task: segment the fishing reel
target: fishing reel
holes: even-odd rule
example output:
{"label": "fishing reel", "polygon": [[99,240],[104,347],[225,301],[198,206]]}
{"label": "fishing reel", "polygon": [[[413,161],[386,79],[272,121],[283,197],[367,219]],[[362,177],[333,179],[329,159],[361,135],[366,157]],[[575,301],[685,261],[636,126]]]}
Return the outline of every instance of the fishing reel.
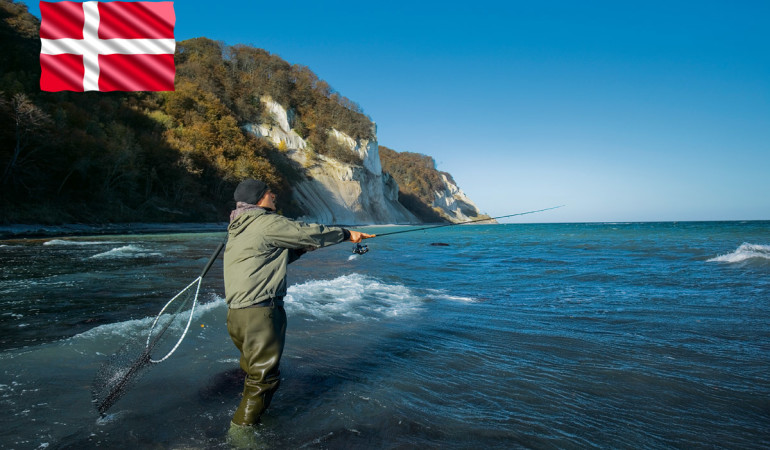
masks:
{"label": "fishing reel", "polygon": [[363,255],[369,251],[367,245],[363,244],[357,243],[355,247],[353,248],[352,252],[355,254]]}

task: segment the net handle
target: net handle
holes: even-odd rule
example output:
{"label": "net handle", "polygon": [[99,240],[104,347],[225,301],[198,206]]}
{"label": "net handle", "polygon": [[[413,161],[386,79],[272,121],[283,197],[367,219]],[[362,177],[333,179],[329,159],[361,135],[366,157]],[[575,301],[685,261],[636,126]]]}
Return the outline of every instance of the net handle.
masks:
{"label": "net handle", "polygon": [[152,337],[152,333],[158,321],[164,312],[177,298],[194,284],[197,283],[196,290],[192,306],[188,320],[184,330],[178,341],[170,351],[164,357],[157,360],[149,359],[150,363],[159,363],[164,361],[174,353],[185,337],[189,329],[195,308],[202,280],[210,269],[227,242],[227,237],[217,247],[208,261],[199,277],[189,284],[165,305],[155,319],[149,333],[146,346],[148,354],[150,350],[150,344]]}
{"label": "net handle", "polygon": [[227,240],[226,237],[218,246],[210,258],[203,270],[199,278],[205,277],[220,253],[226,244]]}

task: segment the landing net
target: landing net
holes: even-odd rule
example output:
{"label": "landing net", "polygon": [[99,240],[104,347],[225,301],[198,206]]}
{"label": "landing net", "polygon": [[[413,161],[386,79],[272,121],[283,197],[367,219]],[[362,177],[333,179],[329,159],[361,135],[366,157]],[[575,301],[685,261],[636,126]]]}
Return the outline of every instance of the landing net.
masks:
{"label": "landing net", "polygon": [[97,372],[92,385],[92,396],[98,412],[102,415],[121,398],[152,365],[166,360],[179,346],[188,331],[196,304],[202,278],[200,276],[169,301],[154,320],[149,329],[132,338],[103,364]]}

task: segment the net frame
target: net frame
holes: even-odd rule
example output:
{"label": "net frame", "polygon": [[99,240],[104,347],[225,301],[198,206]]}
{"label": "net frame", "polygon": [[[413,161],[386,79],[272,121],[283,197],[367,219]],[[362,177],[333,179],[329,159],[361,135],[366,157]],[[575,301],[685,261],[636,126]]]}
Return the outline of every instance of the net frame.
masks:
{"label": "net frame", "polygon": [[[107,410],[115,404],[129,389],[146,369],[155,364],[159,364],[171,356],[178,348],[189,330],[197,303],[201,285],[203,279],[226,244],[226,238],[217,247],[199,276],[167,302],[155,318],[150,328],[144,348],[138,358],[135,345],[137,339],[131,339],[127,342],[101,366],[96,375],[92,384],[92,400],[101,416],[105,416]],[[188,319],[184,329],[180,337],[168,353],[160,359],[153,359],[150,355],[151,351],[157,346],[161,338],[189,302],[186,297],[169,319],[160,329],[157,335],[153,338],[153,332],[168,308],[193,286],[196,284]]]}
{"label": "net frame", "polygon": [[[153,331],[168,307],[174,302],[192,286],[197,283],[187,323],[180,337],[174,346],[166,355],[159,359],[153,359],[150,357],[149,362],[157,364],[164,361],[174,353],[184,339],[190,327],[196,306],[202,280],[200,276],[189,284],[173,298],[167,302],[156,317],[149,331],[146,346],[146,350],[149,355],[162,336],[174,320],[172,317],[153,341]],[[175,317],[184,306],[184,302],[173,316]]]}

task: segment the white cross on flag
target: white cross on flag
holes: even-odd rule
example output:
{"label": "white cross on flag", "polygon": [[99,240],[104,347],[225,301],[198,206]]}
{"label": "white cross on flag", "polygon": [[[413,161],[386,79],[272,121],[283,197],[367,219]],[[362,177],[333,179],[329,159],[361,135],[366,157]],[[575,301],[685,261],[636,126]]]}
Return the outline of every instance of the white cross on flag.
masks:
{"label": "white cross on flag", "polygon": [[175,16],[172,2],[100,2],[96,1],[76,2],[69,1],[55,2],[40,1],[41,19],[40,35],[41,43],[41,72],[40,87],[44,91],[173,91],[175,71],[174,60],[175,43],[174,34]]}

